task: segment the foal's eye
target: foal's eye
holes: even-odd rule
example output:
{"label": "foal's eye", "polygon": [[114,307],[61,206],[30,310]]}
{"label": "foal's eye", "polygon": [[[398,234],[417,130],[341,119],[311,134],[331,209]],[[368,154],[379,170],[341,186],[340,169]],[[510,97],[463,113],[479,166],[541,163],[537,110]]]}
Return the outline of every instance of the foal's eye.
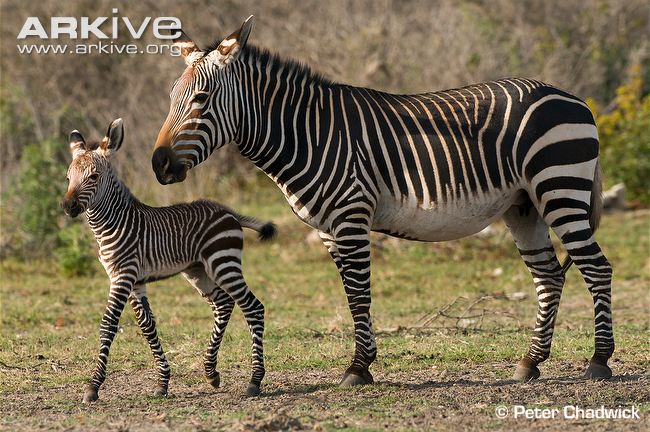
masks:
{"label": "foal's eye", "polygon": [[197,93],[193,98],[193,102],[204,103],[208,98],[208,93],[204,92],[199,92],[201,93]]}
{"label": "foal's eye", "polygon": [[98,179],[98,175],[97,173],[93,173],[95,174],[91,174],[88,178],[90,179],[88,180],[96,181]]}

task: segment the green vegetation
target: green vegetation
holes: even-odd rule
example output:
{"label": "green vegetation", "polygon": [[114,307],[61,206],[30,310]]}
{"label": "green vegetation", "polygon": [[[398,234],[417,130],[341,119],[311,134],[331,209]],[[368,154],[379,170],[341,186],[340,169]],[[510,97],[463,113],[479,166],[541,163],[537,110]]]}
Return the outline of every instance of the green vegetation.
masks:
{"label": "green vegetation", "polygon": [[97,260],[92,247],[94,240],[88,228],[85,224],[77,223],[68,225],[60,231],[58,237],[59,245],[54,252],[58,265],[59,270],[62,275],[67,277],[88,275],[92,274],[95,268],[94,264]]}
{"label": "green vegetation", "polygon": [[92,245],[93,240],[87,227],[79,220],[75,221],[65,218],[60,205],[67,187],[66,174],[68,163],[65,146],[55,139],[48,139],[41,142],[27,145],[21,155],[20,168],[14,182],[3,194],[3,235],[12,240],[7,241],[3,255],[12,255],[16,258],[30,260],[37,258],[56,258],[58,268],[63,276],[89,274],[92,269],[91,263],[95,261]]}
{"label": "green vegetation", "polygon": [[17,217],[22,223],[22,227],[27,238],[25,242],[29,244],[38,243],[45,245],[52,244],[56,238],[59,228],[57,223],[61,213],[59,203],[65,191],[65,165],[56,162],[53,156],[55,148],[61,144],[54,140],[47,140],[41,143],[32,144],[26,147],[21,158],[21,169],[16,181],[14,190],[10,191],[11,195],[19,202],[17,209]]}

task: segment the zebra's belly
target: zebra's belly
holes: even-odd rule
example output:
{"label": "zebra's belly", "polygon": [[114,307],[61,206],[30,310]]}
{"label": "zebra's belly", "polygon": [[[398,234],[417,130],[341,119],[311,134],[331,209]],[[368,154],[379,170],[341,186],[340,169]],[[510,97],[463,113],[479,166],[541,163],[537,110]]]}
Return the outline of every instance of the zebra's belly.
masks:
{"label": "zebra's belly", "polygon": [[476,197],[466,200],[458,200],[451,203],[435,204],[430,208],[423,208],[416,203],[401,202],[393,198],[380,201],[373,220],[372,230],[389,234],[398,237],[422,241],[442,241],[458,239],[477,233],[502,216],[504,212],[516,202],[521,195],[517,190],[500,192],[480,199]]}
{"label": "zebra's belly", "polygon": [[150,263],[143,265],[138,279],[144,282],[164,279],[175,275],[183,271],[192,266],[195,262],[187,261],[182,261],[173,263],[164,266]]}

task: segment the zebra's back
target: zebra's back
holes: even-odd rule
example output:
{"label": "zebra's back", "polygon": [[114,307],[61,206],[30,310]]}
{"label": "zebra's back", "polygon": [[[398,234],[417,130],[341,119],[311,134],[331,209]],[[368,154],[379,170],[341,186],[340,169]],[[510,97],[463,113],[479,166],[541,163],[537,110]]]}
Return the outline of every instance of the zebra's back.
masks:
{"label": "zebra's back", "polygon": [[216,254],[220,250],[233,250],[236,256],[240,258],[243,245],[242,228],[236,214],[225,207],[213,201],[201,200],[189,203],[182,203],[164,207],[151,207],[143,205],[137,206],[136,215],[139,242],[136,255],[140,265],[139,280],[150,281],[172,276],[201,262],[203,257]]}

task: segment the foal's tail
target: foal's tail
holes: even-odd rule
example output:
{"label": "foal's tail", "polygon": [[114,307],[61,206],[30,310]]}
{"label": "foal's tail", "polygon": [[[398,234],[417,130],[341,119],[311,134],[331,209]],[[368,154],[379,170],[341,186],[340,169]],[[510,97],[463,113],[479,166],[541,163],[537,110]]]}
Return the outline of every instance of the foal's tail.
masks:
{"label": "foal's tail", "polygon": [[[597,160],[592,186],[592,190],[590,199],[589,222],[592,231],[592,235],[596,231],[600,223],[603,210],[602,181],[602,174],[599,160]],[[562,264],[562,271],[564,275],[571,266],[573,262],[570,256],[567,256]]]}
{"label": "foal's tail", "polygon": [[277,229],[274,223],[270,222],[263,222],[253,217],[241,215],[234,213],[238,219],[242,227],[248,228],[258,232],[259,234],[258,238],[262,241],[267,241],[273,239],[277,234]]}

